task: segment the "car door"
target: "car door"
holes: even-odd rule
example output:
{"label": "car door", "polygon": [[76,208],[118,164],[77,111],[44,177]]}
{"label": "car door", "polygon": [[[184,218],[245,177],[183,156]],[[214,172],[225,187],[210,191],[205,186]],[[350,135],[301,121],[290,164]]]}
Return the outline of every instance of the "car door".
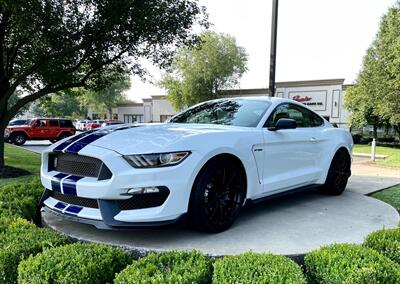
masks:
{"label": "car door", "polygon": [[60,130],[59,127],[59,120],[57,119],[50,119],[49,121],[48,134],[48,138],[53,138],[53,139],[57,138]]}
{"label": "car door", "polygon": [[[270,193],[279,192],[311,184],[315,182],[320,175],[321,170],[318,166],[317,161],[322,153],[322,149],[319,145],[320,139],[320,131],[313,127],[306,109],[295,104],[287,103],[283,103],[276,107],[267,120],[263,131],[264,145],[263,143],[264,160],[263,175],[264,193]],[[280,118],[287,118],[294,119],[298,126],[294,129],[270,130]]]}

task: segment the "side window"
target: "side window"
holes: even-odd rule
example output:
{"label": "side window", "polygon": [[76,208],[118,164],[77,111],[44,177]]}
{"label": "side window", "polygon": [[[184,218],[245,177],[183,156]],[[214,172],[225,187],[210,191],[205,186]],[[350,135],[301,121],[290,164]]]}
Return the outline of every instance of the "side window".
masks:
{"label": "side window", "polygon": [[297,127],[301,128],[306,127],[314,127],[323,125],[323,120],[319,116],[308,110],[300,106],[292,104],[282,104],[277,106],[266,122],[265,127],[272,127],[276,124],[279,119],[284,118],[289,118],[295,120],[297,124]]}
{"label": "side window", "polygon": [[58,124],[58,120],[52,120],[54,119],[50,120],[49,119],[49,123],[50,127],[58,127],[59,125]]}
{"label": "side window", "polygon": [[277,121],[281,118],[289,118],[289,115],[288,104],[281,104],[280,106],[279,104],[271,114],[268,119],[265,125],[265,127],[274,127]]}
{"label": "side window", "polygon": [[38,127],[46,127],[47,125],[47,121],[43,119],[38,119],[40,120],[36,120],[35,125]]}
{"label": "side window", "polygon": [[60,127],[65,128],[73,128],[73,125],[71,120],[60,120]]}

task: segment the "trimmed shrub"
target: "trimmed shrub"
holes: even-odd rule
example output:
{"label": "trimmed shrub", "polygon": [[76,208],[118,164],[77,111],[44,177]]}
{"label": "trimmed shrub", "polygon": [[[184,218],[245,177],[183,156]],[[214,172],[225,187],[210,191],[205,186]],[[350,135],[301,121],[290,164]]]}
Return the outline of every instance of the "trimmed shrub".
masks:
{"label": "trimmed shrub", "polygon": [[8,224],[5,226],[7,219],[2,218],[3,231],[0,234],[0,283],[16,283],[17,277],[17,270],[19,262],[32,254],[36,254],[42,251],[43,249],[67,243],[67,238],[58,234],[55,232],[48,229],[44,229],[38,228],[33,224],[21,218],[12,218],[8,220]]}
{"label": "trimmed shrub", "polygon": [[43,187],[40,182],[39,178],[33,178],[32,182],[26,183],[13,183],[7,184],[2,187],[0,191],[0,215],[6,217],[15,215],[31,220],[34,218],[36,212],[36,208],[41,196],[43,192]]}
{"label": "trimmed shrub", "polygon": [[306,279],[303,275],[301,268],[292,260],[286,257],[263,253],[259,254],[249,252],[238,256],[227,256],[220,259],[216,260],[214,264],[213,283],[257,283],[282,284],[287,283],[289,284],[306,283]]}
{"label": "trimmed shrub", "polygon": [[347,283],[357,284],[362,283],[389,283],[393,284],[400,283],[399,267],[394,262],[372,249],[364,247],[360,245],[350,244],[333,244],[314,251],[306,255],[305,260],[306,267],[309,274],[310,278],[320,284]]}
{"label": "trimmed shrub", "polygon": [[46,250],[40,253],[35,256],[31,256],[19,264],[18,271],[18,283],[90,283],[111,283],[116,273],[120,271],[132,262],[131,258],[124,252],[120,249],[105,245],[84,243],[77,243]]}
{"label": "trimmed shrub", "polygon": [[115,284],[144,283],[172,283],[176,284],[191,283],[209,283],[211,279],[211,261],[201,253],[193,251],[194,252],[172,252],[156,254],[152,253],[141,259],[136,261],[118,274],[115,279]]}
{"label": "trimmed shrub", "polygon": [[365,240],[364,245],[377,251],[384,255],[390,259],[400,264],[400,228],[396,228],[394,229],[385,229],[376,231],[368,235]]}

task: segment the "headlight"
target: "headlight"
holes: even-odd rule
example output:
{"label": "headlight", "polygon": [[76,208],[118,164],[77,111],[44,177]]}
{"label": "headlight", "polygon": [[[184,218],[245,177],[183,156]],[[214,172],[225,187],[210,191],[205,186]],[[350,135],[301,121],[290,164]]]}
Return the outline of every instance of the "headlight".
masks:
{"label": "headlight", "polygon": [[151,168],[158,167],[171,166],[176,165],[182,162],[190,153],[191,152],[187,151],[182,152],[162,153],[153,154],[127,155],[122,157],[132,166],[136,168]]}

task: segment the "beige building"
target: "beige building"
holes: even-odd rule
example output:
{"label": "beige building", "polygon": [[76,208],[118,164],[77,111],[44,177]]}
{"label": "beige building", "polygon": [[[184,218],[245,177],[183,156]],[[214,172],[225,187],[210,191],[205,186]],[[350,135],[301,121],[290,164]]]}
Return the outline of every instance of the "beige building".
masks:
{"label": "beige building", "polygon": [[[346,85],[344,85],[344,79],[329,79],[327,80],[293,81],[291,82],[276,82],[276,96],[278,97],[294,99],[303,103],[331,122],[337,124],[342,127],[347,127],[348,112],[343,107],[343,101],[345,94]],[[126,103],[114,108],[112,117],[128,123],[155,122],[164,122],[176,113],[167,99],[163,96],[152,96],[151,98],[143,99],[143,103]],[[223,97],[238,97],[261,96],[268,96],[268,88],[260,88],[258,89],[236,89],[223,91]],[[94,118],[97,114],[89,111],[89,117]]]}

